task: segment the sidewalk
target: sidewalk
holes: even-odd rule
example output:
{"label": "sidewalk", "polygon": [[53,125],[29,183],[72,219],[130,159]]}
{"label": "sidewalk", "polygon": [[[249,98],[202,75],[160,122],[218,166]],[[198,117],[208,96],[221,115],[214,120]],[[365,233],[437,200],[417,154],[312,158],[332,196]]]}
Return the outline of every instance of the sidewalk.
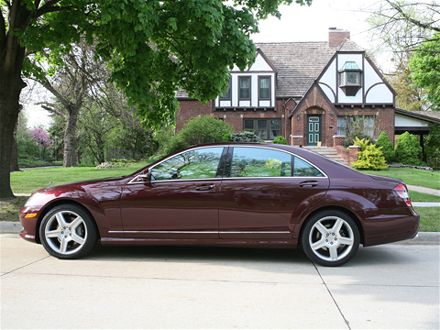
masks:
{"label": "sidewalk", "polygon": [[433,195],[438,196],[440,197],[440,190],[423,187],[410,185],[407,185],[408,189],[411,190],[422,193],[429,194]]}

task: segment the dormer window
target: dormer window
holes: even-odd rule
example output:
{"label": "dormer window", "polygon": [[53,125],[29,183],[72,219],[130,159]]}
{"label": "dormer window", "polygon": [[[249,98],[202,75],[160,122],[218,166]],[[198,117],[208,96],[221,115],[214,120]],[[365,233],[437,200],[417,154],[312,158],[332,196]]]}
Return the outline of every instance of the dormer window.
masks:
{"label": "dormer window", "polygon": [[347,96],[355,96],[358,91],[361,87],[361,82],[362,70],[360,69],[355,61],[346,61],[343,66],[339,71],[340,79],[340,84],[339,86],[344,92]]}

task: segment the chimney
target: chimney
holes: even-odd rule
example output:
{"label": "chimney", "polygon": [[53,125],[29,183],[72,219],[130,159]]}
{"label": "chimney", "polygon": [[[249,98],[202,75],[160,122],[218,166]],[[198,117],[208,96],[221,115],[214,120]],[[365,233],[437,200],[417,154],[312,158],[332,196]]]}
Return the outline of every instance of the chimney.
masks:
{"label": "chimney", "polygon": [[335,27],[331,27],[329,28],[328,41],[329,47],[340,47],[345,41],[350,39],[350,32],[342,29],[339,29]]}

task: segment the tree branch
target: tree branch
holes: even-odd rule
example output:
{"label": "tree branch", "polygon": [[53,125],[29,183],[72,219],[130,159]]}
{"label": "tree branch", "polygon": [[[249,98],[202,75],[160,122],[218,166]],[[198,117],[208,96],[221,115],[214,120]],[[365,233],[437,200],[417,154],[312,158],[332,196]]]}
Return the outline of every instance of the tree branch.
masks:
{"label": "tree branch", "polygon": [[40,102],[35,104],[42,106],[41,107],[44,109],[53,114],[59,115],[60,116],[64,118],[66,118],[66,114],[61,111],[60,111],[53,106],[52,104],[45,102]]}
{"label": "tree branch", "polygon": [[409,15],[404,11],[400,5],[390,0],[386,0],[387,3],[401,15],[404,19],[413,24],[424,29],[433,30],[439,32],[440,32],[440,27],[433,26],[428,23],[424,23],[420,21],[415,19]]}

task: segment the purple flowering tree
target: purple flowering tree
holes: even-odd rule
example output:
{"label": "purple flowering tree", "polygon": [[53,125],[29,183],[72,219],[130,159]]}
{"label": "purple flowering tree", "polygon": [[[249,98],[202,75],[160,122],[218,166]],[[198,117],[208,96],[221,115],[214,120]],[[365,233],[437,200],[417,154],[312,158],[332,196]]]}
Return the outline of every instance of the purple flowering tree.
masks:
{"label": "purple flowering tree", "polygon": [[52,141],[47,132],[47,131],[42,128],[35,128],[30,131],[30,133],[31,139],[40,147],[42,160],[43,159],[45,159],[45,152],[47,147],[51,146],[53,142]]}

